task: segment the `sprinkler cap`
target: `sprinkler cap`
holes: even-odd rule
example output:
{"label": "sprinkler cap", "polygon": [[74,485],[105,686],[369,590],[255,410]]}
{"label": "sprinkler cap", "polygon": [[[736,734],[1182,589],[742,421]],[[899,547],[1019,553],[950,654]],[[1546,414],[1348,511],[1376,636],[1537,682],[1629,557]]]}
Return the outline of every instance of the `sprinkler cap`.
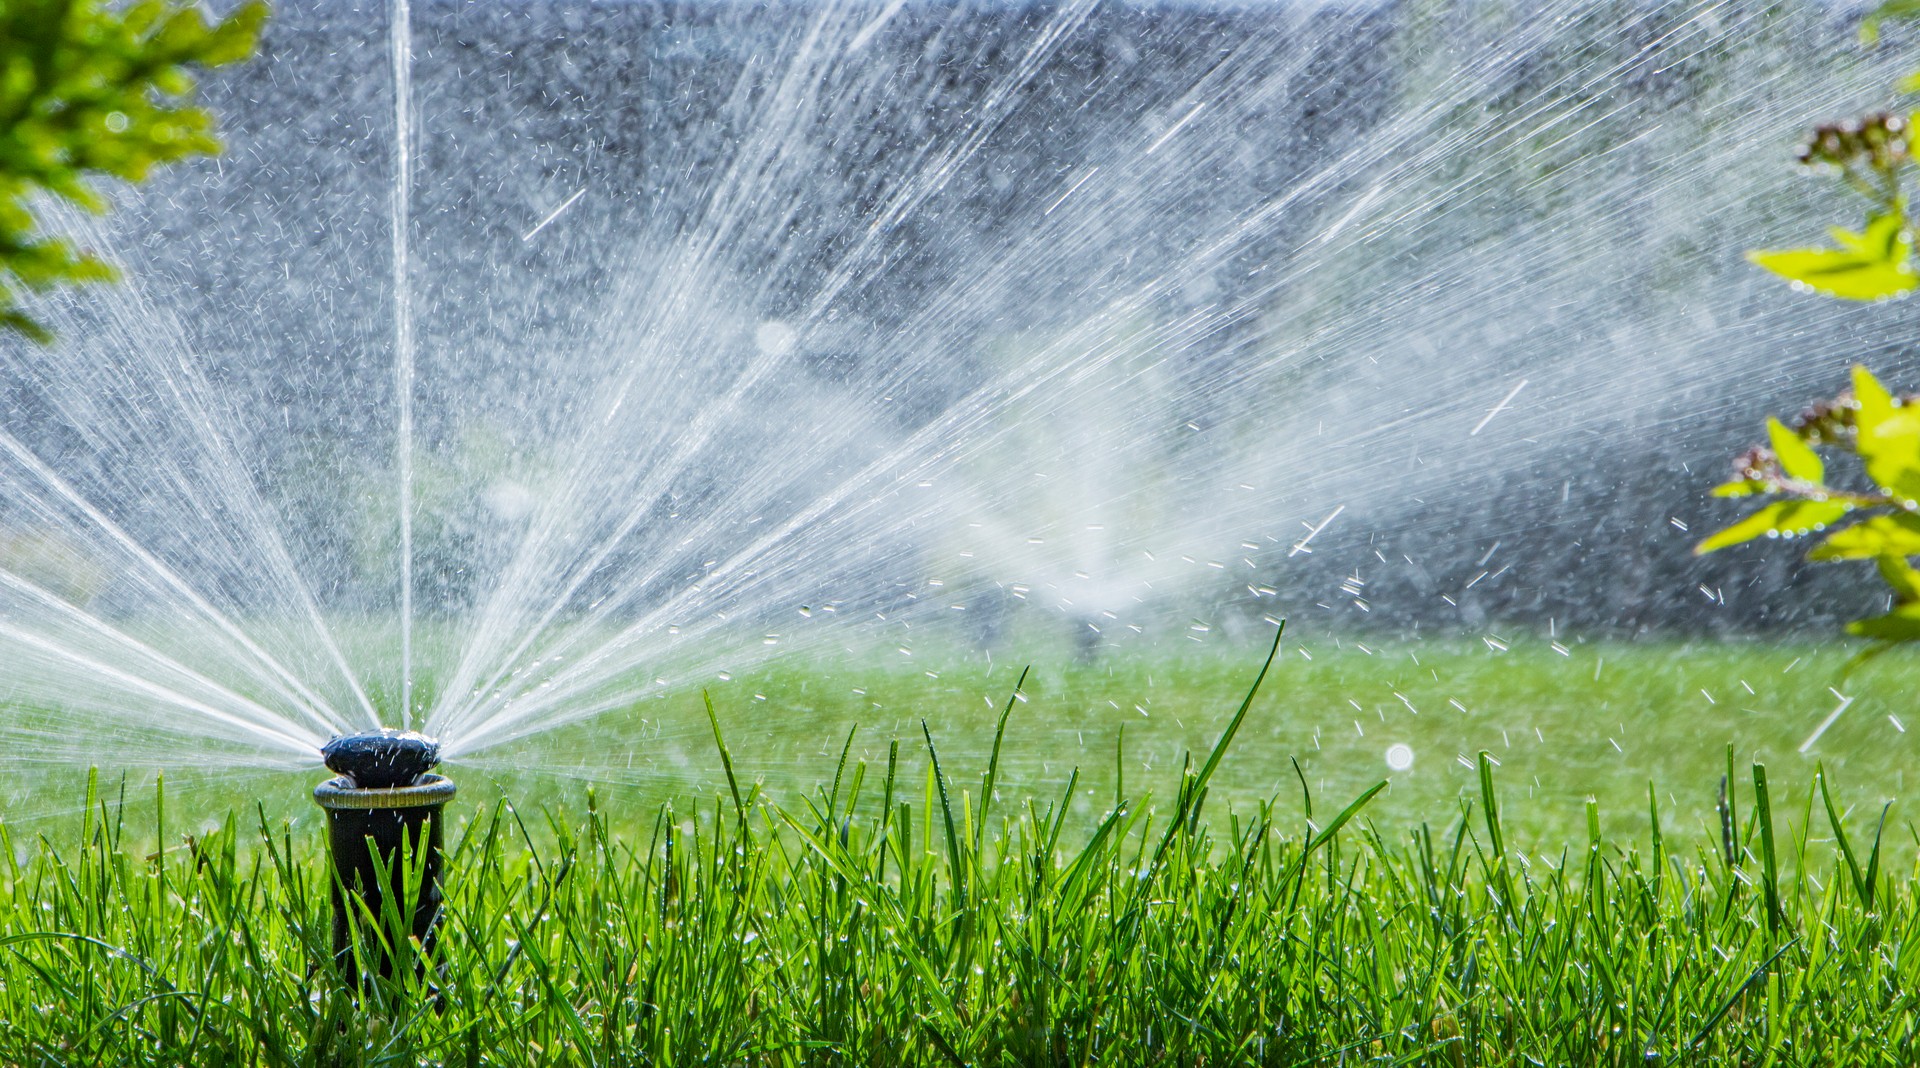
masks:
{"label": "sprinkler cap", "polygon": [[437,741],[416,732],[384,728],[378,730],[333,738],[322,748],[322,755],[328,768],[351,779],[356,787],[364,789],[387,789],[411,785],[439,762],[439,745]]}

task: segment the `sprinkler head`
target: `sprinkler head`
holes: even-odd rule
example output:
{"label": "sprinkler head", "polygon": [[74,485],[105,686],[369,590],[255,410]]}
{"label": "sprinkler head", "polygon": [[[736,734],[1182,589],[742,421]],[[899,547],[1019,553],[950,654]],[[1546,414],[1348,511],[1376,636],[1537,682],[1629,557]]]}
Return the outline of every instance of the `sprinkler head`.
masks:
{"label": "sprinkler head", "polygon": [[[340,775],[315,787],[314,799],[328,814],[331,859],[336,873],[331,893],[334,910],[333,939],[336,961],[351,983],[364,978],[354,957],[355,929],[368,917],[385,917],[393,904],[410,922],[408,932],[431,956],[441,907],[442,808],[456,794],[454,783],[428,770],[439,762],[439,743],[420,734],[388,728],[334,739],[321,750],[328,767]],[[393,961],[379,943],[363,943],[364,955],[380,976],[392,976]]]}
{"label": "sprinkler head", "polygon": [[374,731],[336,737],[323,746],[322,753],[327,768],[350,779],[354,787],[362,789],[387,789],[412,785],[439,762],[439,742],[416,732],[382,728]]}

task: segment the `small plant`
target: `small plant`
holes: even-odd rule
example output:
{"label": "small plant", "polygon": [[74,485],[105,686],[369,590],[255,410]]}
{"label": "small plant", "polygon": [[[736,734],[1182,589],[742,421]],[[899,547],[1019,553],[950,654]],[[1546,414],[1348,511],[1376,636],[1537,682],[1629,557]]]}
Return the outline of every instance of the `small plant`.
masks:
{"label": "small plant", "polygon": [[[1849,624],[1851,633],[1885,642],[1920,640],[1920,573],[1908,560],[1920,551],[1920,402],[1913,395],[1894,396],[1864,367],[1854,367],[1852,390],[1812,406],[1790,423],[1768,418],[1769,444],[1754,446],[1735,460],[1735,478],[1715,488],[1716,497],[1768,496],[1778,499],[1702,541],[1695,551],[1704,553],[1759,538],[1789,538],[1818,534],[1822,540],[1808,553],[1811,560],[1872,559],[1892,591],[1895,602],[1888,613]],[[1856,456],[1864,488],[1836,485],[1819,451],[1823,447]]]}
{"label": "small plant", "polygon": [[61,236],[44,232],[34,202],[46,196],[97,214],[108,207],[92,183],[102,177],[140,182],[157,166],[220,151],[211,114],[194,105],[194,69],[236,62],[251,54],[267,8],[258,0],[243,4],[224,20],[208,22],[196,5],[175,0],[147,0],[111,6],[98,0],[0,0],[0,327],[45,342],[50,332],[18,304],[23,293],[113,278],[110,265]]}
{"label": "small plant", "polygon": [[[1893,394],[1864,367],[1855,366],[1850,390],[1809,407],[1790,423],[1768,418],[1768,443],[1752,447],[1735,460],[1735,477],[1714,490],[1715,496],[1778,498],[1740,521],[1703,540],[1695,550],[1702,554],[1758,538],[1821,537],[1809,560],[1872,560],[1893,595],[1889,612],[1848,624],[1850,633],[1879,641],[1874,653],[1893,643],[1920,640],[1920,573],[1910,561],[1920,547],[1920,396]],[[1914,163],[1910,133],[1919,117],[1884,112],[1817,128],[1796,155],[1801,165],[1828,170],[1867,201],[1865,224],[1857,232],[1835,227],[1830,232],[1835,247],[1754,251],[1748,258],[1803,290],[1848,300],[1873,301],[1907,295],[1920,283],[1912,264],[1912,234],[1903,182]],[[1867,20],[1862,36],[1872,41],[1882,19],[1920,13],[1920,3],[1892,0]],[[1832,481],[1821,448],[1853,455],[1859,474]],[[1901,82],[1902,91],[1920,91],[1920,73]]]}
{"label": "small plant", "polygon": [[1754,251],[1749,259],[1803,289],[1845,299],[1870,301],[1906,294],[1920,282],[1911,264],[1912,242],[1902,181],[1913,164],[1909,137],[1914,119],[1885,111],[1856,120],[1820,126],[1797,154],[1801,165],[1835,172],[1844,184],[1867,200],[1866,221],[1859,232],[1833,227],[1829,232],[1836,247]]}

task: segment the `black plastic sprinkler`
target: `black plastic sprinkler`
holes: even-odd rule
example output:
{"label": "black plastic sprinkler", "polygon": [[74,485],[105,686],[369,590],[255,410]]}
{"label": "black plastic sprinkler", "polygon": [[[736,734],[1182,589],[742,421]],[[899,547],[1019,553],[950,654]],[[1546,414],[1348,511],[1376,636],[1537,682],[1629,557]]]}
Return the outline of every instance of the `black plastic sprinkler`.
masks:
{"label": "black plastic sprinkler", "polygon": [[[431,955],[441,906],[442,807],[456,794],[453,782],[430,771],[439,761],[439,743],[421,734],[388,728],[334,739],[321,750],[327,766],[339,775],[315,787],[314,798],[328,814],[332,858],[337,876],[333,886],[333,946],[337,963],[351,983],[359,977],[352,944],[353,916],[382,923],[390,900],[404,914],[411,912],[411,933]],[[375,939],[363,939],[362,953],[383,977],[392,977],[392,962]]]}

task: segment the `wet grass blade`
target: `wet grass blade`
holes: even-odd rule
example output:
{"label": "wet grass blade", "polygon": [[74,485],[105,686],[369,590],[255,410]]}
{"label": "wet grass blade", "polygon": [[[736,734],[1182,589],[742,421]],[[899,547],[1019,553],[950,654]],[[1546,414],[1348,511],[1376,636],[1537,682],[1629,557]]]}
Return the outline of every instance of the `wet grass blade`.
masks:
{"label": "wet grass blade", "polygon": [[928,723],[923,719],[921,724],[930,759],[930,769],[938,794],[938,799],[945,830],[954,898],[957,908],[963,912],[967,905],[967,867],[963,858],[945,779]]}
{"label": "wet grass blade", "polygon": [[1171,818],[1149,866],[1149,870],[1157,869],[1178,834],[1196,820],[1208,785],[1245,720],[1261,687],[1277,656],[1287,622],[1283,618],[1278,625],[1262,666],[1243,700],[1230,719],[1197,775],[1183,778],[1182,790]]}
{"label": "wet grass blade", "polygon": [[987,815],[994,798],[1002,745],[1008,721],[1015,704],[1022,699],[1025,684],[1031,669],[1029,665],[1023,669],[997,720],[987,767],[983,778],[975,838],[973,845],[975,857],[983,856],[987,831]]}
{"label": "wet grass blade", "polygon": [[1760,832],[1762,849],[1762,884],[1769,932],[1777,938],[1783,919],[1779,889],[1779,871],[1777,860],[1771,802],[1765,765],[1756,762],[1752,767],[1754,787],[1754,809]]}
{"label": "wet grass blade", "polygon": [[[1823,764],[1817,762],[1815,779],[1824,810],[1858,898],[1864,908],[1871,911],[1874,897],[1873,875],[1861,868],[1841,818],[1832,801]],[[1878,844],[1878,834],[1876,834],[1874,862],[1877,866]]]}

